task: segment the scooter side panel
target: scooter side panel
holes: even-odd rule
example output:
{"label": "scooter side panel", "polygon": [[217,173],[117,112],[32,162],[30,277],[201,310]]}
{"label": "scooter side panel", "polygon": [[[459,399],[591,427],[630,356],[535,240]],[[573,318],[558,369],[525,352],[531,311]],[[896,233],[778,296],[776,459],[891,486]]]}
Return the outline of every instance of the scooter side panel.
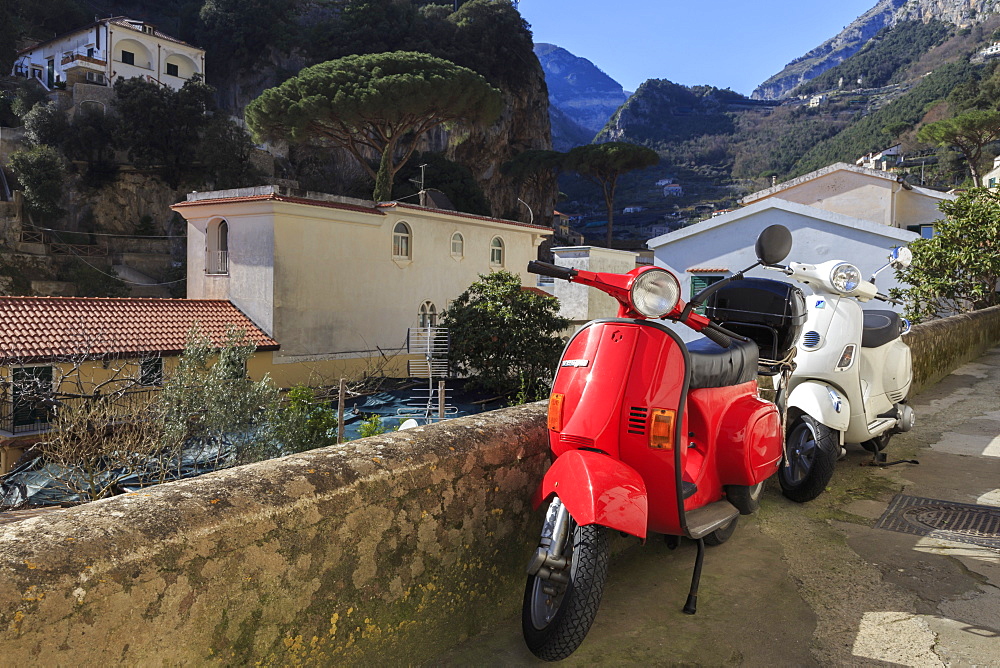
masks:
{"label": "scooter side panel", "polygon": [[597,524],[642,538],[646,538],[647,528],[648,502],[645,483],[639,473],[622,462],[606,455],[584,450],[572,450],[558,457],[546,473],[542,483],[532,500],[533,506],[537,509],[543,501],[553,495],[558,495],[575,521],[581,525]]}
{"label": "scooter side panel", "polygon": [[780,419],[777,408],[773,404],[751,395],[744,395],[731,405],[722,420],[717,449],[718,472],[721,485],[754,485],[777,472],[782,452],[783,439]]}

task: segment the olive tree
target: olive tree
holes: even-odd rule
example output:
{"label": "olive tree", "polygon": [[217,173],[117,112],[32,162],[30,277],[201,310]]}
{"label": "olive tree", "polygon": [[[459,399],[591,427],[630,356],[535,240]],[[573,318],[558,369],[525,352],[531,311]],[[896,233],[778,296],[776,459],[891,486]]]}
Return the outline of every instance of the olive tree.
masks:
{"label": "olive tree", "polygon": [[576,172],[585,179],[601,187],[607,210],[606,246],[611,247],[613,231],[614,202],[619,178],[625,173],[654,166],[659,162],[659,155],[651,148],[624,142],[610,142],[601,144],[592,144],[575,147],[569,151],[563,164],[566,170]]}
{"label": "olive tree", "polygon": [[935,233],[932,238],[915,240],[909,246],[914,256],[910,266],[897,272],[899,280],[911,286],[903,290],[895,290],[893,296],[904,299],[907,305],[907,315],[916,322],[981,309],[1000,304],[1000,294],[997,290],[1000,279],[1000,195],[981,188],[968,191],[953,201],[944,201],[939,205],[946,218],[935,223]]}
{"label": "olive tree", "polygon": [[523,399],[530,400],[545,398],[549,380],[561,353],[562,343],[558,335],[570,322],[559,316],[555,298],[522,289],[520,277],[505,270],[482,276],[455,300],[443,315],[442,326],[448,327],[451,340],[451,357],[457,368],[471,376],[474,384],[486,390],[500,394],[512,394],[519,391]]}
{"label": "olive tree", "polygon": [[[256,140],[283,140],[293,143],[316,141],[341,148],[349,152],[375,181],[374,200],[391,199],[393,177],[414,151],[421,136],[440,125],[458,122],[487,126],[499,116],[502,106],[501,94],[479,74],[445,60],[417,52],[391,52],[350,56],[308,67],[278,86],[265,91],[246,107],[246,122]],[[378,168],[368,161],[373,157],[378,157]]]}

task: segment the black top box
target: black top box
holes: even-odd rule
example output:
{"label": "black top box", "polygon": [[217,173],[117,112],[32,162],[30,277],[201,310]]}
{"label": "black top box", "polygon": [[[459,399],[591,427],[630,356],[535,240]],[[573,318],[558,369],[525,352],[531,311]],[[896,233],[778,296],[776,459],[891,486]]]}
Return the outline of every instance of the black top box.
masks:
{"label": "black top box", "polygon": [[759,346],[761,359],[779,360],[784,359],[795,345],[807,317],[804,295],[797,286],[778,280],[758,278],[747,278],[730,282],[711,295],[706,306],[706,315],[736,333],[752,339]]}

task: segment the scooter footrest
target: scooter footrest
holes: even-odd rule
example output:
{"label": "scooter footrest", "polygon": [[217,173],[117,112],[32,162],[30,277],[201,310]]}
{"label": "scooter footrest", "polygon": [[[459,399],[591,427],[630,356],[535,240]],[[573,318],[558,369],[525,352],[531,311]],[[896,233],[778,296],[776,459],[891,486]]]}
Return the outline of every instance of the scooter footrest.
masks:
{"label": "scooter footrest", "polygon": [[739,515],[739,510],[729,502],[723,499],[703,507],[686,512],[687,528],[687,536],[693,539],[700,539],[725,525],[731,520]]}

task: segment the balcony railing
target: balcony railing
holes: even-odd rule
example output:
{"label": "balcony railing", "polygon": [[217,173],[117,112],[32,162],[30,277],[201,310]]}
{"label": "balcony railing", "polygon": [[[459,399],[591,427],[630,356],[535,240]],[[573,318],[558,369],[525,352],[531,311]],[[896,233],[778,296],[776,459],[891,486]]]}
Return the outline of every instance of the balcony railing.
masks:
{"label": "balcony railing", "polygon": [[62,407],[52,409],[33,400],[8,399],[0,403],[0,432],[12,435],[35,433],[43,433],[51,430],[55,421],[56,411],[66,409],[70,410],[81,407],[87,402],[98,401],[112,402],[111,413],[123,417],[133,416],[150,403],[159,389],[143,389],[129,391],[118,394],[95,397],[81,397],[57,398]]}
{"label": "balcony railing", "polygon": [[107,65],[106,57],[104,52],[94,50],[88,53],[88,49],[77,49],[79,50],[67,51],[62,54],[61,65],[65,66],[72,63],[94,65],[92,66],[103,67]]}
{"label": "balcony railing", "polygon": [[224,275],[229,273],[228,251],[208,251],[206,261],[206,274]]}

